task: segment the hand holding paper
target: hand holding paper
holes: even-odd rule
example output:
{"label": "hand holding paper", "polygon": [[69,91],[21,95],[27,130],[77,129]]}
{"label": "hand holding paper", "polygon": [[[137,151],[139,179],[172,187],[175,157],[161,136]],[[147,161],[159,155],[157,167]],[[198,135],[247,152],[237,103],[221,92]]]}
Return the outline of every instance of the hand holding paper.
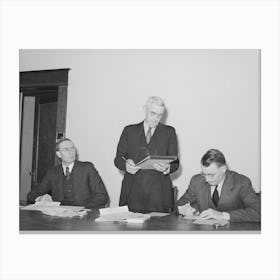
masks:
{"label": "hand holding paper", "polygon": [[159,163],[155,163],[153,166],[156,170],[165,174],[168,174],[165,172],[169,169],[170,165],[171,164]]}
{"label": "hand holding paper", "polygon": [[127,159],[126,162],[126,171],[129,173],[134,175],[140,168],[141,167],[137,167],[132,159]]}
{"label": "hand holding paper", "polygon": [[199,215],[199,219],[214,219],[218,220],[225,219],[225,217],[222,212],[214,210],[215,209],[208,208],[210,209],[205,210]]}
{"label": "hand holding paper", "polygon": [[44,194],[46,195],[38,196],[35,200],[35,202],[44,202],[42,201],[48,202],[52,202],[53,201],[51,196],[48,194]]}

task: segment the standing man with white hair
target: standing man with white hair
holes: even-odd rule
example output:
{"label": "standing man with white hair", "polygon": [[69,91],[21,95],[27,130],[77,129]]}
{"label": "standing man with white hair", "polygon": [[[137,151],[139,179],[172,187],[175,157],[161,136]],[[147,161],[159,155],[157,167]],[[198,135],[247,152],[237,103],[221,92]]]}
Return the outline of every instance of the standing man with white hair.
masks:
{"label": "standing man with white hair", "polygon": [[154,170],[142,170],[135,164],[148,155],[164,155],[177,156],[178,152],[177,145],[177,139],[175,130],[173,127],[159,123],[165,111],[165,105],[162,99],[156,96],[149,97],[144,107],[145,119],[141,123],[126,126],[123,131],[118,144],[116,156],[114,162],[117,168],[125,172],[123,180],[119,204],[121,206],[128,205],[130,211],[143,213],[156,212],[170,212],[173,207],[173,200],[172,183],[169,174],[175,172],[179,167],[179,159],[169,164],[154,164]]}

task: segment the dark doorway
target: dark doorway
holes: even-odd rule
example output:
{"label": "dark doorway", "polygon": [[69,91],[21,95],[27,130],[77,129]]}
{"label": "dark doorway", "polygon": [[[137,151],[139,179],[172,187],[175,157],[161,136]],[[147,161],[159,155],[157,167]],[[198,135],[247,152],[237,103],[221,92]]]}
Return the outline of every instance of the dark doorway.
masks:
{"label": "dark doorway", "polygon": [[46,173],[49,167],[53,166],[58,163],[55,153],[55,147],[56,141],[65,136],[66,112],[67,99],[68,69],[60,69],[58,70],[53,70],[22,72],[20,74],[20,131],[20,200],[26,200],[26,196],[29,191],[40,182]]}

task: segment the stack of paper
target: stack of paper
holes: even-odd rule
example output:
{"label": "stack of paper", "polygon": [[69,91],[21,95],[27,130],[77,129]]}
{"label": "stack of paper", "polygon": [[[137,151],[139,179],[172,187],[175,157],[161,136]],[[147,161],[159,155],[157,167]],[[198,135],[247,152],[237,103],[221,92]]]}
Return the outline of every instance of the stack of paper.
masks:
{"label": "stack of paper", "polygon": [[138,213],[134,213],[129,211],[127,206],[121,206],[123,207],[106,208],[100,209],[100,217],[99,217],[94,221],[99,222],[117,222],[136,223],[143,223],[148,219],[151,217],[147,214]]}
{"label": "stack of paper", "polygon": [[40,201],[39,201],[34,204],[33,204],[23,207],[20,208],[23,210],[31,210],[40,211],[48,215],[62,217],[72,217],[76,216],[83,217],[89,210],[81,206],[60,206],[60,202]]}

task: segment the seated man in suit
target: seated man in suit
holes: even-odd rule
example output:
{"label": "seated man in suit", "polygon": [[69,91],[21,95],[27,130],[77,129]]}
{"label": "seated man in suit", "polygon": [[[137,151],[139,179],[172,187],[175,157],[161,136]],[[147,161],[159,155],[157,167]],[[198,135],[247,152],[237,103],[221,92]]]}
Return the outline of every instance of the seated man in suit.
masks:
{"label": "seated man in suit", "polygon": [[211,149],[201,158],[201,165],[202,173],[192,177],[188,188],[184,195],[178,200],[177,204],[179,209],[179,213],[184,214],[189,204],[197,211],[200,212],[200,217],[207,219],[211,218],[218,219],[225,219],[231,222],[259,222],[261,219],[261,212],[260,199],[253,189],[251,183],[250,179],[243,175],[237,173],[228,169],[224,155],[219,150]]}
{"label": "seated man in suit", "polygon": [[58,201],[65,205],[85,206],[87,208],[103,208],[108,202],[109,198],[102,180],[93,164],[89,162],[83,162],[76,160],[76,149],[73,142],[69,138],[65,138],[58,141],[56,145],[56,154],[61,160],[61,164],[50,168],[40,184],[28,194],[28,201],[32,202],[37,198],[45,194],[50,193],[54,201]]}

